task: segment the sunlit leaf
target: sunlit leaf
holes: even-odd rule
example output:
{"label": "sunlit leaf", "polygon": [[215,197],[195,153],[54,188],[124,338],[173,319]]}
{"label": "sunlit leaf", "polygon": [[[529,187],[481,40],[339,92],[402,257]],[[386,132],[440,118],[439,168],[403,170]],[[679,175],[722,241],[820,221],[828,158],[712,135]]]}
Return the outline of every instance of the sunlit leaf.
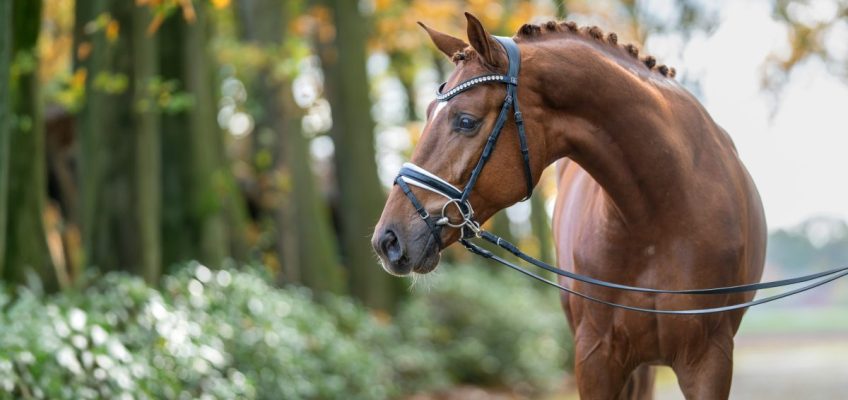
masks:
{"label": "sunlit leaf", "polygon": [[109,21],[106,27],[106,37],[110,42],[114,42],[118,38],[120,31],[120,25],[118,21],[113,19]]}
{"label": "sunlit leaf", "polygon": [[87,41],[83,41],[78,45],[77,50],[77,58],[82,61],[86,60],[90,56],[92,49],[91,43]]}
{"label": "sunlit leaf", "polygon": [[147,34],[150,35],[154,34],[159,28],[165,19],[165,13],[156,13],[148,26],[147,30]]}
{"label": "sunlit leaf", "polygon": [[186,21],[191,23],[196,20],[196,14],[195,10],[191,0],[179,0],[179,2],[183,12],[183,17]]}
{"label": "sunlit leaf", "polygon": [[221,9],[225,8],[229,6],[231,2],[230,0],[211,0],[213,6],[217,9]]}

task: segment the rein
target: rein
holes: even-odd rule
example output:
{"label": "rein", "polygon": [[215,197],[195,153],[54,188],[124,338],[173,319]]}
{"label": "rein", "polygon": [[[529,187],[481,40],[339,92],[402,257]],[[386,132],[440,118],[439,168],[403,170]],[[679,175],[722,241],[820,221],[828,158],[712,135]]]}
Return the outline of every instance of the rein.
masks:
{"label": "rein", "polygon": [[[468,181],[462,190],[423,168],[411,163],[404,163],[395,181],[427,225],[437,245],[442,249],[441,231],[444,226],[461,229],[460,243],[472,253],[499,263],[550,286],[585,299],[612,307],[635,311],[658,314],[694,315],[732,311],[770,302],[809,290],[848,275],[848,267],[844,267],[799,277],[775,281],[705,289],[667,290],[637,287],[612,283],[563,270],[534,258],[519,250],[515,245],[483,229],[475,219],[474,211],[469,201],[469,196],[493,150],[511,110],[517,127],[520,149],[523,159],[527,193],[522,201],[529,198],[533,191],[533,180],[524,125],[517,99],[518,75],[520,68],[520,53],[517,45],[511,38],[494,37],[505,49],[508,59],[508,70],[506,75],[492,74],[478,76],[465,81],[444,93],[444,83],[437,93],[436,101],[446,102],[458,95],[479,85],[491,83],[506,84],[506,94],[499,115]],[[733,294],[787,286],[822,279],[802,287],[780,294],[738,304],[709,308],[678,310],[649,309],[625,305],[596,298],[561,285],[506,260],[471,242],[472,238],[479,238],[504,249],[528,263],[561,276],[595,286],[625,291],[679,295],[706,295]],[[410,185],[441,195],[447,199],[438,217],[431,215],[413,193]],[[463,220],[454,223],[446,214],[450,206],[456,207]]]}

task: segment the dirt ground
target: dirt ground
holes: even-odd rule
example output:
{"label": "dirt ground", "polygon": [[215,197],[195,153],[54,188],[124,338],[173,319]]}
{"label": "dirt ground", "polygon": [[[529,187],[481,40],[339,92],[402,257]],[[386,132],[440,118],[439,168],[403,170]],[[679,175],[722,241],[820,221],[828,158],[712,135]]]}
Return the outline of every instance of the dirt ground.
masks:
{"label": "dirt ground", "polygon": [[[748,334],[738,336],[736,342],[733,385],[730,398],[736,400],[757,400],[761,399],[778,400],[821,400],[848,399],[848,332],[835,332],[824,334],[799,333],[795,334]],[[407,400],[523,400],[519,395],[471,387],[459,387],[448,392],[435,395],[414,397]],[[673,400],[684,399],[671,368],[658,368],[655,392],[655,400]],[[572,381],[567,377],[563,390],[542,400],[579,400]]]}
{"label": "dirt ground", "polygon": [[[750,335],[738,337],[736,343],[733,386],[731,390],[731,399],[803,399],[807,400],[822,399],[848,399],[848,333],[834,333],[825,335]],[[656,400],[684,399],[671,369],[661,369],[659,373],[656,389]]]}

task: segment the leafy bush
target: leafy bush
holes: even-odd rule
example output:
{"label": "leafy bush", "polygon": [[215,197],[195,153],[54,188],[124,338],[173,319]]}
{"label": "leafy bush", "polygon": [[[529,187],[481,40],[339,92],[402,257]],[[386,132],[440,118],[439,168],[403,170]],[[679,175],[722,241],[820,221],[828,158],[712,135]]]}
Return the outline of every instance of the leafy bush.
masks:
{"label": "leafy bush", "polygon": [[570,335],[555,292],[537,288],[533,283],[516,274],[498,273],[483,268],[459,267],[437,276],[429,287],[416,294],[411,302],[401,309],[398,324],[406,341],[416,346],[425,346],[443,357],[443,367],[449,375],[460,382],[490,385],[505,385],[527,393],[532,393],[552,389],[562,379],[569,352]]}
{"label": "leafy bush", "polygon": [[25,292],[11,305],[7,296],[2,299],[0,351],[0,387],[7,397],[27,397],[60,399],[113,398],[222,398],[317,399],[333,398],[368,399],[386,398],[394,394],[389,365],[372,349],[359,342],[362,337],[372,338],[391,330],[379,326],[365,311],[355,307],[356,313],[345,317],[349,320],[347,332],[341,332],[334,316],[313,300],[306,289],[276,290],[255,274],[224,271],[213,272],[202,266],[195,267],[165,280],[163,294],[149,288],[139,279],[120,274],[108,274],[83,291],[58,295],[45,304],[31,293]]}
{"label": "leafy bush", "polygon": [[127,398],[196,398],[202,396],[220,398],[249,397],[254,391],[244,379],[238,379],[237,371],[229,371],[223,367],[224,349],[215,338],[204,334],[183,310],[175,309],[160,294],[146,286],[142,280],[119,274],[110,274],[103,277],[86,290],[58,295],[45,305],[33,293],[25,292],[2,313],[3,332],[0,336],[0,359],[9,360],[9,365],[4,366],[0,380],[7,397],[26,397],[60,399]]}
{"label": "leafy bush", "polygon": [[395,321],[380,320],[352,300],[332,296],[316,301],[307,289],[292,287],[281,289],[270,286],[261,273],[230,270],[212,271],[196,263],[165,279],[159,292],[135,277],[113,273],[92,280],[84,288],[44,298],[23,289],[15,300],[0,291],[0,398],[92,399],[97,398],[157,399],[162,398],[374,399],[395,398],[412,392],[437,390],[459,382],[545,389],[560,378],[565,357],[565,327],[552,293],[542,294],[522,280],[498,276],[473,268],[458,268],[438,278],[430,290],[414,292]]}
{"label": "leafy bush", "polygon": [[257,397],[272,399],[326,399],[330,398],[369,399],[387,398],[392,392],[390,367],[380,354],[366,344],[374,337],[385,334],[386,328],[381,328],[372,317],[359,307],[350,306],[347,326],[340,325],[336,317],[324,307],[313,301],[308,290],[301,288],[276,289],[255,274],[229,272],[225,270],[213,272],[202,266],[190,271],[165,280],[165,291],[176,307],[187,312],[188,319],[198,324],[201,330],[211,337],[220,340],[229,359],[228,366],[242,372],[256,388]]}

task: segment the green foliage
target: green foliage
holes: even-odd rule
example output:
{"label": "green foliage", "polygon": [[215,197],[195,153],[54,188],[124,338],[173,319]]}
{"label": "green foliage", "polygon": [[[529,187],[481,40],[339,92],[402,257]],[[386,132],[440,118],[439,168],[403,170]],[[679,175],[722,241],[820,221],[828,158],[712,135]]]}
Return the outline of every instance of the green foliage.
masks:
{"label": "green foliage", "polygon": [[187,313],[170,305],[160,294],[146,286],[141,279],[111,273],[85,291],[57,296],[45,305],[33,293],[25,293],[6,309],[2,315],[3,333],[0,337],[0,359],[8,361],[0,364],[0,396],[7,398],[87,399],[92,398],[194,398],[202,392],[216,398],[229,398],[252,395],[253,389],[244,378],[238,380],[238,371],[225,369],[225,351],[221,342],[199,328],[195,323],[187,318]]}
{"label": "green foliage", "polygon": [[90,399],[94,398],[142,398],[375,399],[392,398],[415,392],[438,390],[457,383],[508,386],[526,393],[536,393],[552,388],[562,376],[567,353],[565,324],[553,292],[541,292],[516,276],[502,276],[472,267],[457,268],[437,278],[431,288],[413,295],[394,324],[378,318],[347,298],[328,295],[317,301],[307,289],[294,287],[280,289],[272,287],[261,273],[209,269],[196,263],[165,280],[161,292],[148,287],[142,279],[115,272],[93,280],[83,289],[70,290],[46,299],[24,288],[15,300],[0,292],[0,398]]}
{"label": "green foliage", "polygon": [[95,76],[93,83],[94,88],[108,94],[120,94],[127,90],[129,83],[129,79],[125,74],[119,73],[111,73],[107,71],[102,71]]}
{"label": "green foliage", "polygon": [[371,317],[359,308],[351,305],[346,311],[347,324],[337,324],[337,316],[314,302],[306,289],[296,288],[281,290],[272,287],[263,279],[253,274],[221,272],[214,273],[201,266],[191,271],[166,279],[165,291],[175,308],[186,311],[187,320],[199,325],[200,331],[221,342],[228,366],[242,372],[255,388],[258,398],[315,399],[343,397],[353,399],[386,398],[390,393],[390,369],[381,356],[366,344],[376,335],[384,334]]}
{"label": "green foliage", "polygon": [[144,104],[140,107],[149,108],[154,106],[165,113],[170,114],[175,114],[187,111],[194,105],[194,99],[191,94],[180,90],[180,85],[179,81],[175,79],[165,80],[159,76],[151,78],[147,85],[147,89],[148,93],[155,103],[155,105]]}
{"label": "green foliage", "polygon": [[442,372],[460,382],[490,385],[506,385],[525,392],[537,392],[553,388],[562,377],[568,359],[570,336],[555,291],[540,291],[532,282],[514,274],[500,274],[477,267],[467,266],[453,269],[437,277],[430,287],[423,289],[400,311],[398,324],[407,343],[428,349],[429,353],[442,355],[442,360],[423,359],[398,362],[401,373],[433,379],[430,371],[421,371],[420,367],[438,365]]}
{"label": "green foliage", "polygon": [[306,289],[276,290],[256,274],[222,271],[215,272],[198,265],[176,276],[167,278],[161,293],[146,286],[142,280],[121,274],[109,274],[98,280],[86,290],[59,295],[45,303],[28,291],[10,304],[7,296],[1,300],[5,311],[0,317],[4,329],[0,337],[0,361],[0,386],[0,398],[29,397],[59,399],[111,398],[222,398],[314,399],[333,398],[368,399],[389,397],[392,393],[391,368],[379,351],[372,347],[391,330],[376,323],[373,318],[357,306],[334,307],[345,314],[343,318],[314,302]]}

